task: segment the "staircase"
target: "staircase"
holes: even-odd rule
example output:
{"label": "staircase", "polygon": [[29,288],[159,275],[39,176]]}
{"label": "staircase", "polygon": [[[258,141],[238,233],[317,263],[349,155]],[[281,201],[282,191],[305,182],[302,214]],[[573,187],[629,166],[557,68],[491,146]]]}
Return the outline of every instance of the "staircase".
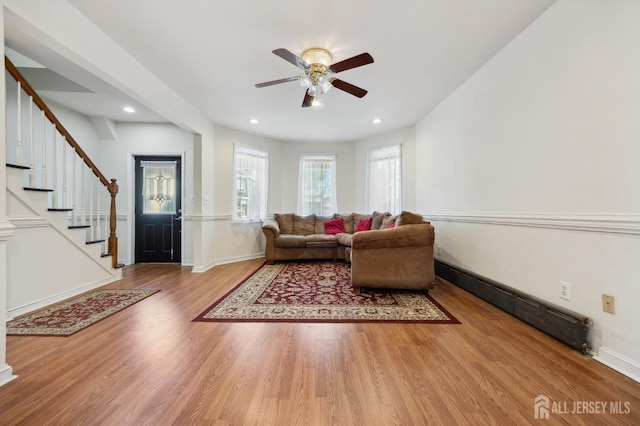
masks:
{"label": "staircase", "polygon": [[6,143],[7,147],[6,182],[7,218],[17,228],[8,244],[7,273],[8,293],[7,308],[9,317],[20,315],[117,280],[122,277],[117,260],[116,211],[115,197],[119,189],[114,179],[108,181],[11,62],[5,57],[7,74],[6,83]]}

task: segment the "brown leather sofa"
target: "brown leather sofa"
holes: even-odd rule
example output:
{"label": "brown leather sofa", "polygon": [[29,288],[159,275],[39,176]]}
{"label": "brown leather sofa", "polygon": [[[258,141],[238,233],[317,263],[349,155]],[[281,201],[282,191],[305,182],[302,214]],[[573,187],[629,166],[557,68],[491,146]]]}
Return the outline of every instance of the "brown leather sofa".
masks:
{"label": "brown leather sofa", "polygon": [[[295,214],[275,214],[273,219],[265,220],[262,229],[266,239],[265,256],[268,264],[283,260],[321,259],[345,260],[351,263],[352,284],[357,293],[362,287],[412,289],[427,290],[434,287],[435,281],[433,245],[435,236],[433,226],[419,215],[405,211],[396,216],[386,213],[375,212],[371,215],[362,215],[354,213],[347,215],[336,214],[330,217],[320,217],[313,215],[303,217]],[[325,233],[325,221],[344,220],[344,231],[333,234]],[[370,219],[370,230],[364,232],[357,232],[358,226]]]}

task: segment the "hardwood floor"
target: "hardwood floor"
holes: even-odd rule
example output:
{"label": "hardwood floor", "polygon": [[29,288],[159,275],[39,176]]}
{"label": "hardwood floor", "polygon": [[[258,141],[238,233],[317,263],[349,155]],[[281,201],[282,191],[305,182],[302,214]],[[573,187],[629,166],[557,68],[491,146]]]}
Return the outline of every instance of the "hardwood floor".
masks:
{"label": "hardwood floor", "polygon": [[[158,288],[162,291],[69,337],[7,337],[7,361],[19,377],[0,389],[0,425],[88,424],[123,425],[215,424],[220,425],[311,425],[534,424],[534,398],[541,394],[550,398],[550,418],[542,424],[593,425],[640,424],[640,384],[579,353],[441,279],[431,293],[435,299],[460,320],[462,324],[375,324],[217,323],[191,322],[194,318],[263,262],[255,260],[215,267],[206,273],[194,274],[188,268],[171,265],[135,265],[124,268],[124,279],[106,287],[117,288]],[[611,414],[612,408],[618,408],[623,414]]]}

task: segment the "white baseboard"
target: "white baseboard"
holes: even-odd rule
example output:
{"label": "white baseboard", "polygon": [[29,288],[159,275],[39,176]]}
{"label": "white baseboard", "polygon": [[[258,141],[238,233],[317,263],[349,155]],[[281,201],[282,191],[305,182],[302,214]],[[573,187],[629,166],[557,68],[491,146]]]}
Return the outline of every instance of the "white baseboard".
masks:
{"label": "white baseboard", "polygon": [[105,278],[105,279],[92,282],[70,290],[47,297],[16,307],[7,309],[7,321],[8,321],[18,316],[26,314],[73,297],[105,285],[109,284],[122,278],[122,273],[120,269],[111,277]]}
{"label": "white baseboard", "polygon": [[256,259],[264,257],[264,253],[257,253],[241,256],[229,258],[217,260],[207,265],[203,266],[194,266],[192,269],[192,273],[202,273],[207,271],[215,266],[221,265],[243,261],[248,260]]}
{"label": "white baseboard", "polygon": [[602,363],[628,377],[640,383],[640,366],[634,361],[614,351],[603,346],[601,346],[598,351],[597,355],[592,358]]}
{"label": "white baseboard", "polygon": [[0,366],[0,387],[13,380],[19,376],[13,375],[13,372],[12,367],[7,364],[3,364],[5,365]]}

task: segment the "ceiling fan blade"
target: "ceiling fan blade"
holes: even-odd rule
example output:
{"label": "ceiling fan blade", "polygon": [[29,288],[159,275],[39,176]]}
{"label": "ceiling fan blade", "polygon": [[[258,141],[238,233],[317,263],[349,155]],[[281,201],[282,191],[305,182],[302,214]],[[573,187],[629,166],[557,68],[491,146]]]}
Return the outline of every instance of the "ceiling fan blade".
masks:
{"label": "ceiling fan blade", "polygon": [[301,69],[305,70],[309,68],[309,65],[305,61],[288,50],[284,48],[280,48],[272,51],[272,53],[289,62]]}
{"label": "ceiling fan blade", "polygon": [[313,101],[314,99],[314,97],[308,94],[309,93],[305,91],[305,96],[302,105],[303,108],[312,106]]}
{"label": "ceiling fan blade", "polygon": [[368,64],[375,62],[372,57],[369,53],[362,53],[362,54],[349,58],[331,65],[329,67],[332,72],[337,73],[350,69],[362,66]]}
{"label": "ceiling fan blade", "polygon": [[287,77],[289,78],[285,78],[266,82],[255,84],[255,87],[260,88],[269,86],[283,83],[292,81],[296,81],[299,80],[299,77]]}
{"label": "ceiling fan blade", "polygon": [[331,82],[332,85],[338,89],[342,90],[350,94],[359,98],[363,97],[368,93],[367,90],[361,88],[349,83],[339,79],[333,79]]}

